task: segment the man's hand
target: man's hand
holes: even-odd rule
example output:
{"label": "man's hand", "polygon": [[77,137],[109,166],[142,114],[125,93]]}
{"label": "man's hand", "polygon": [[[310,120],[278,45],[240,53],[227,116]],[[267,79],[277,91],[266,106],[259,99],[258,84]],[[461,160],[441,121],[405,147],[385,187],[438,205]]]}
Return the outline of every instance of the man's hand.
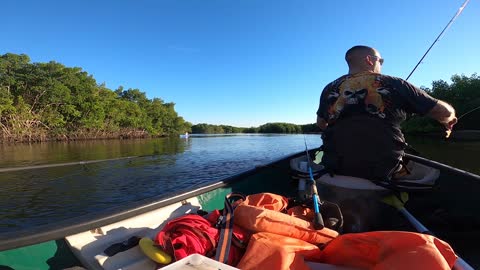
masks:
{"label": "man's hand", "polygon": [[445,126],[447,130],[451,130],[453,127],[457,122],[458,121],[456,117],[454,116],[452,119],[445,124],[443,125]]}
{"label": "man's hand", "polygon": [[328,123],[322,118],[318,116],[317,117],[317,126],[323,131],[328,125]]}
{"label": "man's hand", "polygon": [[446,102],[439,100],[437,103],[427,115],[441,123],[445,127],[447,131],[446,137],[447,139],[450,135],[451,131],[453,127],[457,122],[457,120],[454,108]]}
{"label": "man's hand", "polygon": [[456,117],[455,116],[451,119],[453,120],[447,121],[449,122],[444,123],[444,125],[446,129],[446,138],[450,138],[449,137],[452,131],[453,127],[457,122],[458,121]]}

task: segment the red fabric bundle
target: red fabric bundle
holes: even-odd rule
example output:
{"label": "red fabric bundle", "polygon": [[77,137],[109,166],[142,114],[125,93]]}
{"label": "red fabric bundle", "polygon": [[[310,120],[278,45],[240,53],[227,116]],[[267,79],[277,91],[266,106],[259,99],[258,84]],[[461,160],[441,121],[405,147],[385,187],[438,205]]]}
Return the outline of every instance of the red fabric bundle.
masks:
{"label": "red fabric bundle", "polygon": [[[169,240],[173,246],[175,259],[179,260],[189,255],[197,253],[209,257],[214,257],[219,237],[219,230],[214,227],[220,215],[219,210],[215,210],[207,216],[207,218],[194,214],[185,215],[170,221],[163,228],[156,236],[156,242],[168,251]],[[249,234],[238,226],[234,226],[233,231],[234,239],[228,257],[228,264],[232,265],[236,265],[244,253],[244,248],[241,247],[241,244],[248,241]]]}

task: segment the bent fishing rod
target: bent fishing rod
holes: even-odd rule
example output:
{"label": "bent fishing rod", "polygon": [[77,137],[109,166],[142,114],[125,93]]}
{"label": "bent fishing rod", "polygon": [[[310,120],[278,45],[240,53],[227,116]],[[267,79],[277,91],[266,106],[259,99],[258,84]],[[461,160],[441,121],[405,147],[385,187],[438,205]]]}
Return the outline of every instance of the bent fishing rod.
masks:
{"label": "bent fishing rod", "polygon": [[[405,80],[408,80],[422,62],[424,58],[425,58],[432,48],[437,42],[444,33],[452,24],[459,16],[463,11],[466,6],[469,2],[471,0],[465,0],[464,2],[457,11],[447,24],[433,42],[424,54],[417,63],[413,69],[408,76],[407,76]],[[447,130],[446,138],[449,138],[452,129],[448,129],[450,130]],[[458,118],[457,120],[457,121],[461,118]],[[463,117],[465,114],[461,116]],[[470,113],[469,111],[467,114]]]}
{"label": "bent fishing rod", "polygon": [[432,48],[444,33],[457,18],[463,11],[466,6],[470,0],[466,0],[447,24],[436,38],[434,41],[421,58],[410,73],[406,78],[405,80],[408,80],[415,71],[420,64],[427,55]]}

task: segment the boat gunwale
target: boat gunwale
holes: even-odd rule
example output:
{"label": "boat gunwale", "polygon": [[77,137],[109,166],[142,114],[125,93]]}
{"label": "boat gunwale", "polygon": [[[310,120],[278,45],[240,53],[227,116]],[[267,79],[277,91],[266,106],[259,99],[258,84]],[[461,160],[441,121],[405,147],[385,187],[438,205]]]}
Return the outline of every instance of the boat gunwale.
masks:
{"label": "boat gunwale", "polygon": [[[187,188],[178,191],[149,198],[130,204],[128,208],[123,207],[109,208],[106,210],[60,221],[54,224],[41,225],[35,228],[28,228],[17,231],[0,233],[0,252],[33,245],[55,240],[62,239],[67,236],[91,230],[93,228],[97,228],[111,224],[149,212],[208,192],[220,188],[229,186],[239,181],[243,178],[254,174],[260,170],[268,168],[272,165],[306,153],[301,151],[296,153],[290,154],[276,159],[263,165],[258,165],[250,169],[245,170],[212,183],[207,183],[200,185],[194,190]],[[12,234],[17,235],[17,237],[12,237]],[[310,151],[319,150],[317,148]]]}
{"label": "boat gunwale", "polygon": [[405,159],[413,161],[434,168],[441,170],[447,171],[454,174],[469,178],[476,181],[480,181],[480,175],[475,174],[467,171],[465,170],[459,169],[452,166],[441,163],[430,159],[411,154],[405,153]]}

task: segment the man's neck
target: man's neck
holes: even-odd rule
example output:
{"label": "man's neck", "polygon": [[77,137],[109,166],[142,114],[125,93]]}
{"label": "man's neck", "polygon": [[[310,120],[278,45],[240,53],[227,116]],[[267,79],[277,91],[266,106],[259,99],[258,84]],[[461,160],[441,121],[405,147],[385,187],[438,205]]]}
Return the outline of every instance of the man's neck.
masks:
{"label": "man's neck", "polygon": [[369,69],[355,68],[350,68],[348,74],[352,75],[355,74],[360,73],[364,73],[369,72],[374,73],[374,71]]}

